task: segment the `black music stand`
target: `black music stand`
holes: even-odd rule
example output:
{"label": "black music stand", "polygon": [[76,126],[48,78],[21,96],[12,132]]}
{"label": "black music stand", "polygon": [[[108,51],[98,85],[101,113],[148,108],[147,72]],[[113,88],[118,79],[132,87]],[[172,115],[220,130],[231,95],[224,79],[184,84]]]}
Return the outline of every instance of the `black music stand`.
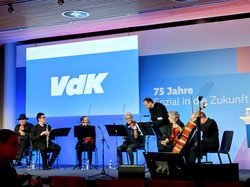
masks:
{"label": "black music stand", "polygon": [[[116,138],[116,147],[118,147],[118,143],[117,138],[118,136],[122,136],[124,137],[128,136],[126,129],[124,125],[118,125],[112,124],[114,125],[105,125],[106,128],[108,132],[109,136],[115,136]],[[116,164],[117,166],[119,165],[118,162],[118,156],[117,158]]]}
{"label": "black music stand", "polygon": [[105,125],[106,128],[108,132],[109,136],[128,136],[126,129],[124,125]]}
{"label": "black music stand", "polygon": [[58,129],[53,129],[50,131],[50,135],[51,139],[54,139],[55,137],[62,136],[68,136],[69,132],[71,128],[56,128]]}
{"label": "black music stand", "polygon": [[[72,128],[56,128],[58,129],[53,129],[51,130],[49,135],[52,140],[53,140],[57,137],[59,137],[68,136],[69,132],[71,129]],[[57,169],[58,167],[58,156],[57,158]],[[58,140],[57,143],[58,145]]]}
{"label": "black music stand", "polygon": [[[96,135],[95,130],[95,126],[74,126],[74,137],[78,137],[76,138],[81,139],[88,137],[93,137],[93,139]],[[73,169],[73,170],[79,166],[80,167],[78,163]],[[97,169],[97,167],[93,165],[92,166]]]}
{"label": "black music stand", "polygon": [[148,139],[151,135],[155,135],[154,130],[153,132],[152,125],[153,125],[152,122],[138,122],[137,124],[142,132],[143,136],[147,136],[147,144],[146,142],[147,146],[147,153],[149,150],[149,143]]}
{"label": "black music stand", "polygon": [[80,138],[81,139],[87,137],[95,137],[95,126],[74,126],[74,137]]}

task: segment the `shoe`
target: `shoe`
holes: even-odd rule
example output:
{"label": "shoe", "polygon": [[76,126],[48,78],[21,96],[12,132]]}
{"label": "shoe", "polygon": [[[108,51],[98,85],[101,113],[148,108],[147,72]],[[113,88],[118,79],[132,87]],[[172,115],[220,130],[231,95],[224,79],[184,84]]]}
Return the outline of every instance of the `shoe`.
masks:
{"label": "shoe", "polygon": [[43,170],[51,170],[53,168],[50,166],[43,166]]}

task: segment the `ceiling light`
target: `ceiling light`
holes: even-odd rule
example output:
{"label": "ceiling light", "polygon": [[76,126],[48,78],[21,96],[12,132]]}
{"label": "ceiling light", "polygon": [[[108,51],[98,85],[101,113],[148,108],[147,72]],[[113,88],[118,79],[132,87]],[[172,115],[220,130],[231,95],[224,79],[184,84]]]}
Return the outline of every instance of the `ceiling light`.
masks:
{"label": "ceiling light", "polygon": [[64,4],[64,0],[59,0],[56,2],[60,5],[63,5]]}
{"label": "ceiling light", "polygon": [[8,12],[12,14],[13,12],[14,14],[14,9],[12,5],[13,4],[8,4]]}
{"label": "ceiling light", "polygon": [[62,16],[66,17],[67,18],[85,18],[89,16],[89,13],[82,10],[68,10],[63,12],[62,11]]}

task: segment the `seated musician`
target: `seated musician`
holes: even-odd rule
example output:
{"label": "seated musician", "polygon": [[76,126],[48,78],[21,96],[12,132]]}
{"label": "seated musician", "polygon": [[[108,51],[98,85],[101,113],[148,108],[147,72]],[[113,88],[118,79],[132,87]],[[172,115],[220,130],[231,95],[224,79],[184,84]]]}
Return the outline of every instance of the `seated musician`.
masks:
{"label": "seated musician", "polygon": [[[92,165],[92,152],[95,148],[95,141],[94,143],[95,137],[91,137],[79,138],[78,136],[78,141],[75,147],[77,155],[77,159],[79,168],[81,169],[82,165],[82,153],[84,150],[87,151],[88,158],[90,169]],[[90,126],[90,124],[89,120],[87,116],[82,116],[80,119],[80,126]]]}
{"label": "seated musician", "polygon": [[137,149],[141,144],[143,141],[143,137],[141,132],[137,124],[133,119],[132,113],[126,113],[125,115],[126,123],[125,127],[128,135],[129,136],[125,137],[125,140],[122,145],[120,145],[117,149],[117,153],[119,165],[122,165],[123,163],[122,155],[122,151],[127,151],[129,156],[130,165],[134,165],[134,158],[133,151]]}
{"label": "seated musician", "polygon": [[20,166],[22,165],[21,160],[25,155],[30,158],[28,159],[27,160],[27,165],[29,165],[31,155],[30,146],[30,141],[31,129],[33,128],[33,124],[27,122],[28,119],[25,114],[20,114],[18,119],[16,120],[19,120],[19,124],[16,125],[14,131],[18,136],[20,142],[19,147],[18,155],[17,156],[16,165]]}
{"label": "seated musician", "polygon": [[[196,114],[192,116],[192,119],[196,124],[197,122],[196,118],[200,115],[200,120],[202,136],[201,145],[201,155],[206,152],[209,151],[217,151],[219,147],[219,132],[217,124],[215,120],[213,119],[207,118],[204,112],[199,112],[201,113],[196,113]],[[187,163],[190,165],[195,163],[197,156],[198,149],[197,144],[197,139],[195,139],[193,144],[190,149]]]}
{"label": "seated musician", "polygon": [[171,132],[170,136],[166,138],[167,139],[161,141],[161,146],[160,144],[159,151],[162,152],[171,152],[175,144],[175,142],[182,131],[184,129],[176,122],[179,120],[179,116],[177,112],[175,111],[169,111],[168,114],[169,118],[168,118],[171,124]]}
{"label": "seated musician", "polygon": [[[33,149],[39,149],[41,153],[43,166],[43,170],[47,170],[51,169],[54,162],[58,156],[60,152],[61,148],[60,146],[53,142],[50,136],[51,126],[46,123],[46,118],[44,113],[39,112],[36,117],[38,122],[38,124],[33,127],[31,135]],[[47,153],[52,151],[52,155],[49,161],[48,162],[48,157]]]}

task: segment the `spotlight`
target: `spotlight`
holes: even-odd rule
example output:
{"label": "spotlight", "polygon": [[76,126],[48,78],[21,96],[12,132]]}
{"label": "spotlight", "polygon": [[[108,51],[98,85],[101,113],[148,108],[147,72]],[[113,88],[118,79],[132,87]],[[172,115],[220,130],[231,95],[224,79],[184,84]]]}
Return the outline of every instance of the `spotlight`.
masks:
{"label": "spotlight", "polygon": [[60,5],[63,5],[64,4],[64,0],[59,0],[56,2]]}
{"label": "spotlight", "polygon": [[8,12],[12,14],[13,12],[14,14],[14,9],[12,5],[13,4],[8,4]]}

